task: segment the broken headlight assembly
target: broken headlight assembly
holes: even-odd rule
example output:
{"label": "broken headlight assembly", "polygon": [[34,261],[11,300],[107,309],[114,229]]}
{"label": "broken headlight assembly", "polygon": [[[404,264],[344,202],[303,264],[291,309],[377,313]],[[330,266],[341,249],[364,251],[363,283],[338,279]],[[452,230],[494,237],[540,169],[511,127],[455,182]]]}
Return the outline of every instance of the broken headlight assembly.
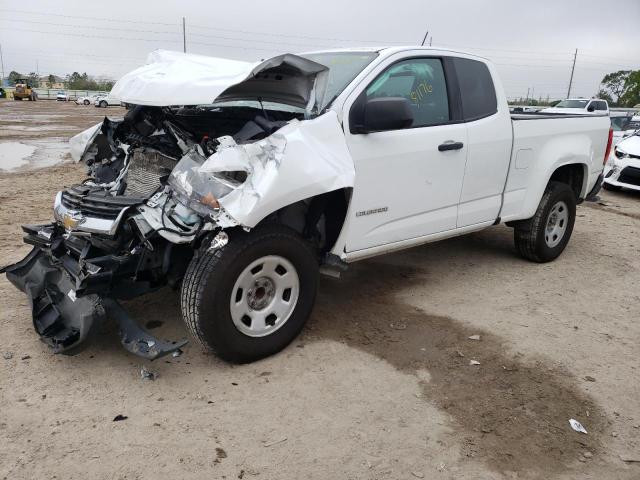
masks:
{"label": "broken headlight assembly", "polygon": [[218,213],[220,208],[219,200],[244,183],[247,177],[247,171],[219,171],[215,166],[216,154],[206,160],[197,147],[188,152],[180,161],[173,170],[169,178],[168,182],[174,193],[174,197],[185,206],[203,216],[212,216]]}

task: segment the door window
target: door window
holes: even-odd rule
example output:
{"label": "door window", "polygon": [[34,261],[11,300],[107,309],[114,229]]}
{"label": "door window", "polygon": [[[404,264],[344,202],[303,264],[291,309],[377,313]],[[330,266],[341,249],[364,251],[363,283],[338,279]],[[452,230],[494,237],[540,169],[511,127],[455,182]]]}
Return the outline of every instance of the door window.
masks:
{"label": "door window", "polygon": [[367,99],[390,97],[404,97],[410,102],[414,117],[414,121],[411,128],[448,123],[450,119],[448,96],[444,72],[441,60],[430,58],[404,60],[394,64],[377,77],[366,90]]}

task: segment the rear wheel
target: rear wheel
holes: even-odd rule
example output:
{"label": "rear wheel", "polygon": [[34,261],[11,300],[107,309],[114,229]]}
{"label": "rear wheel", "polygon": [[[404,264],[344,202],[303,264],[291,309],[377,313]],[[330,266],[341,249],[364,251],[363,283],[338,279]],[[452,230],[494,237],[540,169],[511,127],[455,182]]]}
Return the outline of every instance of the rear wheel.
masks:
{"label": "rear wheel", "polygon": [[89,105],[90,103],[90,101],[88,100],[84,100],[83,103],[85,105]]}
{"label": "rear wheel", "polygon": [[108,105],[106,101],[102,100],[104,101],[100,101],[99,105],[103,108],[107,108]]}
{"label": "rear wheel", "polygon": [[315,300],[318,277],[318,264],[314,252],[294,231],[279,225],[262,226],[249,233],[238,231],[229,232],[229,244],[210,253],[206,248],[200,250],[190,263],[183,282],[181,300],[183,318],[192,334],[206,347],[214,351],[223,359],[234,362],[249,362],[271,355],[281,350],[297,336],[309,317]]}
{"label": "rear wheel", "polygon": [[573,190],[566,184],[558,182],[550,182],[544,193],[534,217],[515,226],[514,233],[514,239],[516,247],[520,255],[529,260],[541,263],[551,261],[558,257],[564,250],[571,236],[575,221],[576,207],[576,200]]}

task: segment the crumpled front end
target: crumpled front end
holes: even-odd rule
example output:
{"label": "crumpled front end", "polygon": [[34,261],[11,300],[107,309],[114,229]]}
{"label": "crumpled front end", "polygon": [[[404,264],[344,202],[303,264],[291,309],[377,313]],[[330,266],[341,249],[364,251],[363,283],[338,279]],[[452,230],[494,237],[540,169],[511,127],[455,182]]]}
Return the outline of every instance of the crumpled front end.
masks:
{"label": "crumpled front end", "polygon": [[66,235],[60,225],[55,224],[23,226],[25,242],[35,246],[22,261],[2,269],[11,283],[26,294],[30,302],[34,328],[42,340],[56,353],[72,352],[86,341],[95,325],[109,317],[117,321],[123,346],[132,353],[150,360],[172,353],[185,345],[187,341],[172,342],[159,340],[136,324],[124,311],[117,300],[131,298],[137,294],[154,289],[151,281],[131,281],[136,267],[137,255],[119,257],[96,252],[87,241],[77,237]]}
{"label": "crumpled front end", "polygon": [[[30,298],[35,330],[56,353],[73,351],[89,338],[96,324],[110,317],[120,326],[122,345],[132,353],[151,359],[176,351],[187,342],[162,342],[137,325],[118,303],[167,286],[178,289],[196,250],[222,248],[230,238],[224,230],[238,228],[248,231],[265,221],[270,221],[287,209],[287,226],[295,224],[302,235],[332,246],[346,211],[346,190],[353,188],[355,171],[336,112],[330,111],[310,119],[324,86],[327,68],[304,59],[286,55],[262,63],[244,83],[224,87],[231,105],[206,105],[188,107],[132,105],[123,120],[107,119],[70,140],[73,158],[87,166],[89,178],[56,194],[53,224],[23,226],[25,242],[35,247],[25,259],[4,269],[9,280]],[[287,101],[296,108],[270,108],[261,101],[257,107],[235,102],[246,92],[255,93],[274,75],[288,74]],[[325,207],[337,204],[333,217],[321,220]],[[146,71],[144,76],[149,82],[157,77]]]}

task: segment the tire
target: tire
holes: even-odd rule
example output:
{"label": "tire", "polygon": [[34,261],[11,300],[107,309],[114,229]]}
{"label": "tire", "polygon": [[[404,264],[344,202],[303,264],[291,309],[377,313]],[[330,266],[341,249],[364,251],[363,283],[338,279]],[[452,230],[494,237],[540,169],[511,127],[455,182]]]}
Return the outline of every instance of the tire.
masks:
{"label": "tire", "polygon": [[84,105],[88,105],[90,104],[89,100],[84,100],[83,103]]}
{"label": "tire", "polygon": [[[540,263],[549,262],[557,258],[564,250],[571,237],[575,221],[576,211],[576,201],[574,191],[566,184],[553,181],[546,188],[534,217],[524,222],[520,222],[514,229],[514,240],[517,251],[523,257],[529,260]],[[555,217],[551,218],[553,213]]]}
{"label": "tire", "polygon": [[107,108],[108,105],[106,101],[103,100],[102,102],[101,100],[99,104],[101,108]]}
{"label": "tire", "polygon": [[616,192],[622,190],[622,187],[617,185],[612,185],[605,182],[604,182],[602,186],[604,189],[609,191]]}
{"label": "tire", "polygon": [[[207,251],[208,244],[199,250],[191,261],[184,278],[181,293],[181,307],[184,320],[192,335],[206,348],[213,351],[225,360],[237,363],[251,362],[276,353],[286,347],[300,332],[311,313],[315,300],[319,273],[317,257],[309,245],[294,230],[274,224],[259,227],[248,233],[241,230],[230,231],[228,244],[212,253]],[[258,283],[277,276],[281,274],[266,291],[274,294],[250,297],[252,291],[259,293]],[[283,287],[277,283],[296,281],[298,287],[289,288],[288,299],[284,289],[281,295],[277,292]],[[290,310],[284,315],[269,314],[273,304]],[[249,304],[256,299],[269,302],[266,307],[252,308]],[[252,287],[240,288],[249,271]],[[277,267],[270,270],[263,259],[275,260]],[[264,322],[254,321],[256,315],[265,317]],[[285,273],[267,273],[277,271],[285,264]],[[263,265],[265,269],[252,273],[258,268],[252,265]],[[239,320],[238,309],[245,313]],[[240,305],[233,312],[232,305]]]}

